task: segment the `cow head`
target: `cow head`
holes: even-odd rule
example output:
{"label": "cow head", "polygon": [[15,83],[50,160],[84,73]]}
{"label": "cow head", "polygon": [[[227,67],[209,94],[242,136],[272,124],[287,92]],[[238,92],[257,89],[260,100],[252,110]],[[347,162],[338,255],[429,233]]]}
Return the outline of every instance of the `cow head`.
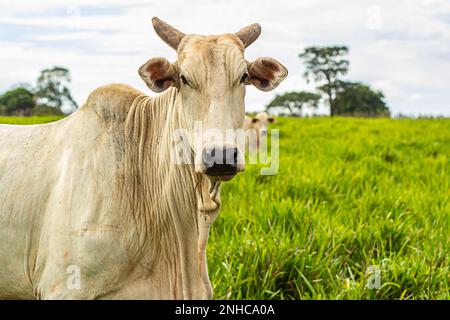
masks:
{"label": "cow head", "polygon": [[267,113],[268,112],[259,112],[252,120],[252,127],[257,130],[260,136],[264,137],[267,135],[269,124],[273,123],[275,122],[275,118]]}
{"label": "cow head", "polygon": [[178,60],[172,63],[164,58],[152,58],[139,69],[139,74],[150,89],[156,92],[161,92],[171,87],[176,87],[178,91],[176,105],[183,109],[186,125],[193,128],[195,123],[201,123],[203,135],[200,142],[193,143],[193,149],[195,153],[195,172],[211,176],[218,177],[222,180],[229,180],[238,172],[244,170],[244,158],[239,148],[235,136],[231,138],[228,132],[242,128],[244,117],[244,98],[246,85],[252,85],[263,91],[269,91],[277,87],[282,80],[287,76],[287,69],[274,59],[265,57],[258,58],[252,62],[246,61],[244,57],[245,48],[254,42],[260,34],[261,28],[259,24],[253,24],[233,34],[213,35],[215,36],[186,35],[156,17],[152,20],[155,31],[164,42],[177,51]]}

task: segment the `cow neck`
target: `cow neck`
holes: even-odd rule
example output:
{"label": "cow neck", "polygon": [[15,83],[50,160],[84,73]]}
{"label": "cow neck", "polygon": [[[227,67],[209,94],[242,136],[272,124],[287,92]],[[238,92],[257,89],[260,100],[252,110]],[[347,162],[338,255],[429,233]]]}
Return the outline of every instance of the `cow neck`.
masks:
{"label": "cow neck", "polygon": [[[195,174],[194,163],[195,154],[191,150],[191,154],[184,154],[186,162],[190,163],[188,171],[192,178],[196,200],[195,208],[197,233],[196,252],[196,259],[192,259],[197,262],[194,267],[198,273],[196,278],[189,275],[183,276],[184,281],[182,286],[185,288],[184,297],[191,298],[199,298],[198,294],[194,296],[190,289],[194,287],[200,279],[203,293],[199,296],[208,299],[212,298],[212,288],[208,273],[206,254],[206,248],[208,240],[210,228],[216,219],[220,211],[221,204],[220,199],[220,190],[221,184],[220,180],[212,179],[200,174]],[[185,128],[192,133],[194,129],[184,116],[185,110],[180,100],[175,98],[173,108],[173,113],[168,116],[172,124],[168,135],[173,143],[177,138],[173,134],[178,128]],[[183,166],[175,165],[179,168],[183,168]],[[193,140],[189,145],[194,145]]]}
{"label": "cow neck", "polygon": [[170,89],[165,93],[153,98],[142,96],[136,98],[129,112],[125,126],[128,161],[126,163],[128,180],[125,186],[128,200],[126,205],[130,214],[129,223],[133,225],[136,233],[131,244],[132,256],[139,261],[145,259],[147,268],[152,268],[157,261],[168,261],[174,276],[181,273],[182,295],[185,299],[197,296],[199,283],[204,297],[211,297],[212,290],[208,275],[205,251],[211,224],[215,221],[220,209],[220,183],[195,173],[193,161],[188,164],[177,164],[171,161],[176,129],[189,128],[180,102],[177,98],[177,89]]}

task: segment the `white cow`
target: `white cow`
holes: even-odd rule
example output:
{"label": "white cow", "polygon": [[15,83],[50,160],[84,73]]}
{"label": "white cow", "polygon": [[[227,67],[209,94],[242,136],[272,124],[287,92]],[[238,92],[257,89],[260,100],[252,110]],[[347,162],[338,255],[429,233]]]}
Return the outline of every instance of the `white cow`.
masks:
{"label": "white cow", "polygon": [[[259,24],[251,25],[234,34],[214,36],[186,35],[154,17],[153,24],[158,36],[178,52],[178,61],[171,63],[163,58],[152,58],[138,72],[151,90],[164,93],[153,99],[126,85],[114,84],[99,88],[91,93],[83,107],[69,117],[51,124],[27,126],[0,125],[0,297],[23,299],[135,299],[196,299],[213,297],[208,275],[205,251],[209,230],[220,210],[220,182],[229,179],[244,168],[239,151],[234,141],[220,142],[213,140],[188,141],[190,148],[184,159],[189,161],[180,164],[172,160],[176,130],[182,128],[192,131],[195,123],[201,121],[203,129],[215,128],[222,131],[241,128],[243,123],[245,84],[252,84],[265,91],[275,88],[287,75],[287,70],[272,58],[260,58],[248,63],[244,58],[244,49],[260,35]],[[223,160],[231,149],[231,159]],[[204,160],[212,155],[214,161]]]}
{"label": "white cow", "polygon": [[254,134],[248,132],[247,136],[250,137],[249,140],[255,140],[250,142],[250,149],[258,148],[262,145],[263,141],[267,136],[269,124],[275,123],[275,118],[266,112],[259,112],[256,116],[252,118],[248,116],[245,116],[243,128],[247,131],[248,130],[254,130]]}

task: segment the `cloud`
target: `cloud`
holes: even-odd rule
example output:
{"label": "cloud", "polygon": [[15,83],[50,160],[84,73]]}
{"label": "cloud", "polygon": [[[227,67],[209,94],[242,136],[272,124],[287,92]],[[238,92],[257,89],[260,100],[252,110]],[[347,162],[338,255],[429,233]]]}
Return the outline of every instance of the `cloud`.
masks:
{"label": "cloud", "polygon": [[302,78],[304,67],[298,56],[305,46],[343,44],[350,46],[350,68],[349,79],[363,81],[384,92],[387,101],[394,113],[421,114],[450,114],[448,99],[450,76],[450,3],[446,0],[433,0],[401,1],[373,0],[368,7],[366,2],[354,0],[339,2],[328,0],[292,1],[288,0],[268,1],[211,1],[203,0],[192,2],[171,0],[159,1],[130,0],[125,3],[109,0],[75,0],[64,2],[53,0],[29,1],[0,1],[0,65],[2,72],[0,79],[0,90],[4,90],[14,83],[26,81],[33,82],[41,69],[55,65],[68,66],[72,72],[74,96],[81,103],[96,86],[112,82],[123,82],[149,93],[137,74],[138,67],[151,57],[162,56],[175,61],[175,52],[158,39],[151,27],[150,18],[157,15],[187,33],[205,33],[209,34],[233,32],[255,21],[260,22],[263,28],[262,36],[245,52],[249,61],[259,56],[271,56],[282,62],[290,71],[289,77],[272,93],[264,93],[249,87],[246,98],[248,110],[260,110],[272,99],[274,94],[290,90],[313,90]]}

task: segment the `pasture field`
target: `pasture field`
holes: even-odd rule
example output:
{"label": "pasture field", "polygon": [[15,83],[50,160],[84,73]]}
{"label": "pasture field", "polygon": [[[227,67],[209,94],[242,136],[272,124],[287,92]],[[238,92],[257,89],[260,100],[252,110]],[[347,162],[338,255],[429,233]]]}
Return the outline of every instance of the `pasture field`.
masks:
{"label": "pasture field", "polygon": [[[280,170],[276,176],[260,176],[258,165],[247,166],[247,170],[222,188],[222,211],[213,228],[208,248],[209,271],[215,290],[215,298],[234,299],[450,299],[449,267],[450,229],[450,119],[434,120],[411,120],[330,118],[297,119],[280,119],[274,127],[280,129]],[[368,281],[372,288],[378,287],[374,277],[380,275],[379,290],[365,288]]]}
{"label": "pasture field", "polygon": [[15,124],[26,125],[39,124],[52,122],[58,120],[62,118],[61,116],[42,116],[22,117],[18,117],[0,116],[0,124]]}
{"label": "pasture field", "polygon": [[[280,169],[276,176],[260,176],[258,165],[247,165],[247,171],[222,187],[222,212],[212,228],[208,251],[209,272],[217,299],[450,299],[449,267],[450,233],[450,119],[424,120],[403,119],[399,120],[384,119],[318,118],[304,119],[280,118],[273,127],[280,129]],[[50,118],[0,118],[1,123],[27,123],[50,122]]]}

